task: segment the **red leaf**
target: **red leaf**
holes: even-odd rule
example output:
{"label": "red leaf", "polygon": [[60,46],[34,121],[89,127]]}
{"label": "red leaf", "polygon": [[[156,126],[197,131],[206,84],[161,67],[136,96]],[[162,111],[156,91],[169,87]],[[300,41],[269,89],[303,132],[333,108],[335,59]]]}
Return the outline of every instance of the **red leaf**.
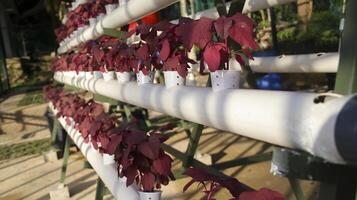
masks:
{"label": "red leaf", "polygon": [[234,21],[234,25],[229,29],[229,36],[243,47],[245,47],[253,49],[259,49],[258,45],[255,41],[253,37],[253,32],[254,24],[252,20],[248,17],[239,13],[236,14],[230,18]]}
{"label": "red leaf", "polygon": [[137,50],[137,54],[139,58],[139,59],[143,60],[143,61],[148,59],[149,57],[149,49],[148,45],[144,45],[142,46]]}
{"label": "red leaf", "polygon": [[124,170],[123,174],[126,176],[127,180],[126,185],[127,187],[133,184],[133,183],[138,172],[136,166],[132,166],[128,167],[128,168]]}
{"label": "red leaf", "polygon": [[149,143],[151,142],[143,142],[138,145],[138,151],[148,158],[152,159],[156,159],[158,157],[159,151],[160,146],[155,144]]}
{"label": "red leaf", "polygon": [[68,126],[71,125],[71,121],[70,118],[66,117],[65,120],[65,121]]}
{"label": "red leaf", "polygon": [[233,24],[233,20],[231,19],[227,19],[227,18],[223,16],[219,18],[214,22],[214,26],[219,37],[224,38],[222,39],[227,39],[228,35],[228,32],[230,28],[231,28]]}
{"label": "red leaf", "polygon": [[147,136],[145,132],[139,131],[134,131],[136,132],[131,132],[127,135],[126,139],[126,143],[130,145],[133,145],[138,144],[144,141],[145,139],[146,141]]}
{"label": "red leaf", "polygon": [[243,186],[237,179],[233,178],[226,178],[228,179],[223,179],[219,180],[220,185],[225,188],[229,190],[229,191],[234,197],[238,198],[241,193],[245,191],[245,188]]}
{"label": "red leaf", "polygon": [[159,158],[153,161],[153,166],[156,171],[161,175],[169,176],[171,173],[171,164],[173,160],[172,159],[169,155],[165,154],[162,154]]}
{"label": "red leaf", "polygon": [[102,147],[102,148],[107,149],[108,147],[108,145],[110,141],[107,135],[101,134],[99,136],[99,142],[101,143]]}
{"label": "red leaf", "polygon": [[181,65],[177,66],[177,71],[180,76],[184,78],[186,78],[188,72],[187,65],[188,64],[179,64]]}
{"label": "red leaf", "polygon": [[203,49],[211,40],[212,42],[212,26],[213,20],[209,18],[205,17],[203,17],[198,20],[192,21],[188,21],[188,22],[181,25],[177,28],[177,33],[182,39],[185,48],[188,50],[192,49],[193,44],[196,44],[199,48]]}
{"label": "red leaf", "polygon": [[213,45],[206,48],[203,54],[204,61],[207,63],[208,67],[211,72],[214,72],[220,68],[221,60],[221,56],[218,50],[217,50]]}
{"label": "red leaf", "polygon": [[219,180],[219,178],[214,175],[209,173],[203,169],[197,168],[189,168],[182,174],[190,176],[194,181],[198,182],[209,181],[213,181],[218,182]]}
{"label": "red leaf", "polygon": [[241,66],[245,66],[246,64],[244,60],[241,55],[237,54],[235,57],[237,61]]}
{"label": "red leaf", "polygon": [[197,182],[193,179],[191,180],[184,186],[183,191],[184,193],[193,183]]}
{"label": "red leaf", "polygon": [[99,46],[95,46],[93,49],[94,58],[95,58],[97,62],[101,62],[104,56],[104,51],[102,49],[101,50]]}
{"label": "red leaf", "polygon": [[113,154],[115,153],[117,147],[122,141],[122,136],[121,134],[119,135],[120,134],[116,135],[110,137],[110,141],[107,148],[108,154],[112,155]]}
{"label": "red leaf", "polygon": [[258,200],[283,200],[285,199],[283,195],[281,193],[277,192],[264,188],[257,191],[254,191],[244,192],[239,196],[239,200],[253,200],[251,199]]}
{"label": "red leaf", "polygon": [[141,180],[141,183],[143,187],[144,192],[152,192],[154,188],[155,182],[155,176],[150,172],[145,172]]}
{"label": "red leaf", "polygon": [[160,53],[160,57],[164,62],[167,59],[170,53],[170,46],[169,41],[168,39],[164,39]]}
{"label": "red leaf", "polygon": [[254,60],[253,56],[250,50],[246,48],[243,48],[242,50],[243,52],[249,59]]}

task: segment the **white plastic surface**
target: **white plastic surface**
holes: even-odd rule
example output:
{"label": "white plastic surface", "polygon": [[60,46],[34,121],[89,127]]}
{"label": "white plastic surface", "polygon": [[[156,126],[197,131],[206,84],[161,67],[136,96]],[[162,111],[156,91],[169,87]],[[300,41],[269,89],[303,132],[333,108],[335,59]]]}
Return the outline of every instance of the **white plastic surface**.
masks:
{"label": "white plastic surface", "polygon": [[119,83],[123,83],[128,82],[131,80],[131,73],[129,72],[116,72],[117,79]]}
{"label": "white plastic surface", "polygon": [[145,192],[139,191],[139,200],[160,200],[161,198],[161,193],[160,191],[154,192]]}
{"label": "white plastic surface", "polygon": [[150,83],[153,83],[153,79],[154,79],[155,72],[151,71],[148,75],[144,75],[142,71],[140,71],[136,74],[137,78],[137,83],[139,86],[142,85]]}
{"label": "white plastic surface", "polygon": [[323,103],[316,104],[314,101],[318,94],[303,92],[271,91],[252,90],[244,89],[230,89],[218,91],[214,91],[210,88],[198,87],[175,87],[168,89],[161,85],[157,84],[147,84],[139,86],[134,82],[129,82],[125,84],[119,84],[115,81],[93,80],[74,80],[56,73],[55,80],[78,87],[84,85],[83,89],[105,96],[185,120],[241,135],[276,145],[292,148],[304,150],[312,154],[323,158],[333,163],[339,163],[343,164],[347,162],[340,155],[337,149],[335,141],[335,125],[337,117],[342,108],[354,95],[341,98],[330,99]]}
{"label": "white plastic surface", "polygon": [[186,78],[180,76],[177,71],[164,71],[165,86],[168,88],[178,86],[184,86],[186,81]]}
{"label": "white plastic surface", "polygon": [[104,80],[107,81],[114,80],[115,78],[115,72],[113,71],[107,71],[109,72],[104,72],[102,73],[103,75]]}
{"label": "white plastic surface", "polygon": [[104,154],[103,155],[103,163],[104,165],[108,165],[115,164],[114,155]]}
{"label": "white plastic surface", "polygon": [[240,72],[236,70],[218,70],[214,72],[209,73],[211,74],[211,82],[212,88],[214,91],[218,91],[228,89],[235,89],[239,88],[239,86]]}

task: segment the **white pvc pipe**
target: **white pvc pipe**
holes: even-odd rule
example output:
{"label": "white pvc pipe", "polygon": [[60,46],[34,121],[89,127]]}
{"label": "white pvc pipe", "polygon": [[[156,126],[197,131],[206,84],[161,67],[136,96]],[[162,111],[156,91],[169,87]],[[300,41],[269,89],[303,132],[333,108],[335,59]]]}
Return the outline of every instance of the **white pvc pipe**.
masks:
{"label": "white pvc pipe", "polygon": [[[103,20],[97,23],[96,27],[90,27],[84,31],[84,33],[77,37],[73,38],[69,42],[62,46],[58,49],[58,53],[60,54],[64,53],[70,49],[84,42],[95,39],[103,34],[103,28],[113,29],[127,24],[151,13],[155,12],[172,4],[179,0],[132,0],[123,6],[119,7],[109,14],[105,16]],[[296,1],[297,0],[246,0],[243,10],[243,13],[253,12],[259,10]],[[215,8],[213,8],[199,13],[192,17],[196,19],[203,16],[214,18],[218,18],[218,14]]]}
{"label": "white pvc pipe", "polygon": [[[119,200],[139,200],[139,193],[137,188],[135,184],[128,187],[126,185],[126,178],[119,178],[117,168],[114,164],[108,165],[104,165],[103,160],[103,156],[88,143],[85,143],[80,133],[72,126],[68,126],[64,118],[61,117],[57,119],[68,134],[72,139],[76,145],[81,151],[96,172],[114,197]],[[55,114],[56,112],[50,104],[50,107]]]}
{"label": "white pvc pipe", "polygon": [[[281,5],[297,1],[298,0],[279,0],[281,1],[275,0],[246,0],[243,9],[243,14],[248,14],[246,13],[254,12],[260,10],[265,9],[279,5]],[[198,12],[193,15],[189,15],[188,17],[194,19],[198,19],[202,17],[208,17],[213,19],[217,19],[219,17],[219,13],[218,13],[216,8],[215,7],[213,8]],[[226,10],[228,11],[230,7],[231,3],[229,2],[227,3],[226,4]],[[178,23],[178,19],[171,22],[175,23]]]}
{"label": "white pvc pipe", "polygon": [[243,13],[255,12],[256,11],[260,10],[265,9],[279,5],[281,5],[294,2],[298,1],[296,0],[246,0],[243,9]]}
{"label": "white pvc pipe", "polygon": [[250,61],[250,66],[254,72],[269,73],[275,72],[280,73],[336,73],[338,68],[339,58],[339,53],[319,53],[317,54],[293,55],[284,55],[276,57],[256,57]]}
{"label": "white pvc pipe", "polygon": [[112,12],[104,17],[103,19],[97,23],[95,27],[91,27],[85,30],[80,36],[73,39],[68,43],[58,49],[58,53],[63,53],[76,46],[83,42],[95,39],[103,34],[105,28],[111,29],[123,26],[133,21],[135,21],[151,13],[155,12],[172,4],[178,1],[178,0],[132,0],[123,6],[120,6]]}
{"label": "white pvc pipe", "polygon": [[[346,154],[340,155],[342,143],[335,143],[343,133],[348,133],[348,137],[357,137],[357,130],[353,130],[353,124],[345,127],[349,130],[335,132],[337,125],[336,120],[340,116],[341,109],[355,101],[355,96],[351,96],[328,100],[324,103],[315,104],[314,100],[318,95],[313,93],[274,91],[231,89],[215,92],[210,88],[177,86],[168,89],[161,85],[149,84],[139,86],[134,82],[119,84],[115,81],[89,80],[66,77],[60,73],[56,73],[55,80],[115,99],[182,119],[238,134],[269,143],[286,147],[304,150],[334,163],[346,163],[353,159],[357,160],[357,153],[354,153],[356,148],[352,148],[352,158],[344,159]],[[350,141],[346,140],[351,146],[356,145],[354,140]],[[354,108],[353,112],[357,112],[357,108]]]}
{"label": "white pvc pipe", "polygon": [[[259,73],[336,73],[338,68],[339,58],[339,53],[319,53],[315,54],[289,55],[262,57],[254,57],[254,60],[249,60],[249,64],[252,70],[253,71]],[[241,65],[237,62],[230,62],[229,66],[231,70],[241,70]],[[199,64],[195,64],[191,66],[194,68],[199,68]]]}

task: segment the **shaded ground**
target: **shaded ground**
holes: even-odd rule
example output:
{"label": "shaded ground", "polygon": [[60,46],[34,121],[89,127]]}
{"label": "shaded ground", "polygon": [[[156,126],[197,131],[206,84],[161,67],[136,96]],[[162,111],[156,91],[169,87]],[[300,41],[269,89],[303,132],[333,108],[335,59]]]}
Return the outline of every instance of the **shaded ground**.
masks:
{"label": "shaded ground", "polygon": [[48,129],[47,121],[44,115],[47,109],[47,104],[32,104],[24,106],[17,106],[22,99],[26,98],[26,94],[21,94],[19,95],[11,96],[0,103],[0,145],[5,144],[10,144],[30,140],[34,140],[46,138],[50,136]]}
{"label": "shaded ground", "polygon": [[[58,185],[62,160],[45,163],[42,156],[37,154],[13,159],[4,160],[0,161],[0,200],[4,199],[8,200],[17,199],[49,199],[49,191],[56,189]],[[50,136],[47,126],[47,122],[44,116],[48,104],[35,104],[18,107],[18,103],[26,96],[23,94],[8,98],[0,104],[0,126],[2,133],[0,136],[0,144],[12,144],[20,142],[38,140],[46,138]],[[205,163],[211,155],[213,165],[215,164],[234,159],[243,158],[260,154],[267,154],[273,150],[270,145],[233,134],[215,130],[208,127],[201,138],[199,147],[200,159]],[[269,173],[270,167],[270,161],[267,161],[249,165],[244,165],[223,170],[225,174],[237,178],[242,182],[256,189],[264,187],[279,191],[285,194],[288,199],[294,199],[288,180],[285,178],[274,176]],[[83,168],[84,159],[79,152],[72,152],[69,163],[66,183],[70,188],[71,199],[94,199],[95,195],[95,187],[97,176],[93,170]],[[183,187],[190,179],[183,177],[163,188],[163,199],[175,199],[179,200],[194,199],[202,199],[202,194],[199,187],[194,186],[184,194],[182,192]],[[168,145],[185,153],[188,142],[187,135],[183,132],[175,135],[167,141]],[[314,182],[304,181],[302,183],[306,199],[316,199],[318,184]],[[182,163],[175,158],[173,171],[177,174],[182,171]],[[217,199],[229,199],[229,194],[225,191],[220,191],[217,195]],[[107,195],[105,199],[112,199],[111,195]]]}

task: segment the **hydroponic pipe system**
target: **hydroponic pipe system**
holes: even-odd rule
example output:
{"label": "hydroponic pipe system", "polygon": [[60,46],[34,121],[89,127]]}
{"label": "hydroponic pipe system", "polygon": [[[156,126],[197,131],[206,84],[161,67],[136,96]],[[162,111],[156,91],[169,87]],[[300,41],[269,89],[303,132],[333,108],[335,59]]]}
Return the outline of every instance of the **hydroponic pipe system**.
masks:
{"label": "hydroponic pipe system", "polygon": [[[142,17],[166,7],[178,1],[179,0],[144,0],[146,1],[138,0],[132,0],[123,6],[120,6],[111,13],[107,15],[100,21],[96,25],[85,30],[83,33],[66,43],[58,49],[58,53],[61,54],[66,52],[72,48],[84,42],[95,39],[104,34],[104,28],[113,29],[123,26]],[[294,2],[295,0],[246,0],[243,10],[243,13],[253,12],[258,10],[267,8],[278,5]]]}
{"label": "hydroponic pipe system", "polygon": [[55,80],[105,96],[138,106],[163,113],[174,117],[209,126],[273,144],[291,148],[304,150],[333,163],[345,164],[357,162],[357,128],[357,120],[355,116],[357,112],[357,95],[338,98],[326,98],[324,102],[318,102],[319,94],[298,92],[268,91],[237,89],[231,89],[215,92],[211,88],[195,87],[185,87],[179,86],[171,88],[155,84],[147,84],[140,86],[135,82],[120,84],[116,81],[105,81],[101,79],[93,79],[89,80],[65,76],[58,71],[55,75]]}
{"label": "hydroponic pipe system", "polygon": [[[67,124],[64,118],[61,117],[57,119],[68,134],[72,139],[76,145],[81,151],[96,172],[115,198],[115,199],[130,200],[135,200],[139,199],[139,195],[138,190],[135,184],[128,187],[126,185],[126,178],[119,178],[117,168],[114,164],[108,165],[104,165],[103,156],[88,143],[85,143],[80,133],[71,125],[67,125]],[[55,114],[57,112],[50,103],[50,107]]]}
{"label": "hydroponic pipe system", "polygon": [[336,73],[338,68],[339,57],[339,53],[318,53],[316,54],[292,55],[286,55],[271,57],[254,57],[254,60],[251,60],[249,64],[254,72],[266,73],[270,73],[274,72],[279,73]]}
{"label": "hydroponic pipe system", "polygon": [[[249,60],[249,65],[254,72],[261,73],[336,73],[338,68],[339,57],[339,53],[319,53],[315,54],[289,55],[276,56],[262,57],[254,57],[254,60]],[[233,62],[230,66],[231,69],[241,70],[241,66],[237,62]],[[197,64],[193,67],[199,68],[199,64]]]}
{"label": "hydroponic pipe system", "polygon": [[123,6],[120,6],[112,12],[106,16],[94,26],[87,29],[81,34],[68,42],[58,49],[58,53],[62,54],[74,47],[84,42],[95,39],[104,34],[104,28],[112,29],[123,26],[131,22],[139,19],[142,17],[166,7],[178,1],[179,0],[144,0],[146,1],[138,0],[132,0]]}

